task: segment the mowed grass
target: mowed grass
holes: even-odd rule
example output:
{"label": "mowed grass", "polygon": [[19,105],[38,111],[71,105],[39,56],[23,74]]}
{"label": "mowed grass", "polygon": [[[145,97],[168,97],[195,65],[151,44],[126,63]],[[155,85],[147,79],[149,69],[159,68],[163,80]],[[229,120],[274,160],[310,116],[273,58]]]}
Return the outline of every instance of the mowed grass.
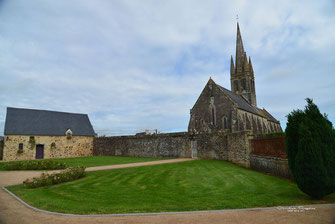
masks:
{"label": "mowed grass", "polygon": [[[68,167],[80,166],[89,167],[101,166],[110,165],[124,164],[131,163],[143,162],[161,160],[163,159],[151,158],[146,158],[128,157],[106,156],[91,156],[89,157],[80,157],[70,158],[48,159],[43,159],[46,160],[51,160],[62,163],[67,163]],[[9,162],[3,162],[1,163],[0,164],[0,171],[3,170],[3,165]],[[35,160],[27,160],[25,161],[21,161],[19,162],[37,161]]]}
{"label": "mowed grass", "polygon": [[225,161],[203,160],[185,162],[111,170],[88,172],[85,178],[75,181],[57,185],[33,189],[25,189],[20,185],[8,187],[10,191],[22,198],[26,203],[41,209],[58,212],[80,214],[97,214],[153,212],[182,211],[228,209],[273,206],[280,206],[335,202],[335,193],[319,201],[311,200],[308,196],[301,192],[293,182],[239,167]]}

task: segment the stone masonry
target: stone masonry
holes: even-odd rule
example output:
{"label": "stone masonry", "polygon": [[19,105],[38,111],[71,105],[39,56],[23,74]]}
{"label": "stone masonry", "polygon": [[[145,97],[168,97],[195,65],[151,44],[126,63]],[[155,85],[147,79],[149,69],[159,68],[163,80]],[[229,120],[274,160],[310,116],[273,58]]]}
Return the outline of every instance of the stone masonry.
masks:
{"label": "stone masonry", "polygon": [[[44,158],[59,158],[72,157],[93,156],[93,136],[73,136],[69,139],[65,136],[34,136],[35,144],[31,144],[30,140],[30,136],[20,135],[5,135],[4,140],[4,146],[6,149],[3,155],[3,161],[28,160],[35,159],[36,151],[36,145],[40,144],[44,145]],[[20,142],[23,144],[23,152],[21,153],[18,152]]]}
{"label": "stone masonry", "polygon": [[122,156],[145,157],[162,158],[185,157],[192,157],[192,142],[196,142],[197,157],[199,158],[223,160],[229,161],[244,167],[250,167],[249,157],[251,150],[251,144],[249,140],[252,136],[250,131],[244,131],[243,132],[229,133],[224,132],[206,133],[194,135],[190,135],[186,132],[178,133],[161,134],[148,136],[129,136],[107,137],[94,138],[94,147],[93,154],[96,155]]}

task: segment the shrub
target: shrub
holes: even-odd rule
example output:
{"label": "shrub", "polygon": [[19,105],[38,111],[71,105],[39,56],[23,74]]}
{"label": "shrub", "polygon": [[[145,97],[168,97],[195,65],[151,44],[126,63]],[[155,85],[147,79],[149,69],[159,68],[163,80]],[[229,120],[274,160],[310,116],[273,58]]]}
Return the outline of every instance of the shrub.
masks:
{"label": "shrub", "polygon": [[31,179],[28,179],[23,182],[23,186],[26,188],[35,188],[39,187],[52,185],[71,181],[78,179],[79,179],[85,176],[85,167],[70,167],[59,173],[51,173],[53,174],[42,173],[40,177],[36,177]]}
{"label": "shrub", "polygon": [[38,160],[38,161],[10,162],[4,164],[3,168],[6,170],[50,170],[65,169],[67,166],[67,164],[65,163],[56,162],[52,160]]}
{"label": "shrub", "polygon": [[299,189],[313,198],[317,199],[321,199],[322,197],[331,193],[335,190],[335,149],[334,130],[331,123],[326,116],[321,114],[317,106],[313,103],[311,99],[306,99],[308,105],[306,106],[304,111],[300,110],[294,111],[288,115],[288,121],[286,131],[285,129],[286,135],[287,153],[289,165]]}
{"label": "shrub", "polygon": [[329,194],[333,192],[329,177],[322,157],[322,149],[319,144],[314,141],[311,133],[308,129],[306,125],[302,124],[299,129],[299,134],[300,138],[298,144],[298,152],[295,159],[295,164],[296,168],[294,176],[297,184],[300,190],[307,194],[316,199],[320,199],[324,196]]}

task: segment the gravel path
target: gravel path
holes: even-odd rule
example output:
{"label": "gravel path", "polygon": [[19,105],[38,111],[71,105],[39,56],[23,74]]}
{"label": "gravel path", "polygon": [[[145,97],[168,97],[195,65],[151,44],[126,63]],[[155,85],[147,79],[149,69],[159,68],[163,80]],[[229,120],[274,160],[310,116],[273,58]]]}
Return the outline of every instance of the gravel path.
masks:
{"label": "gravel path", "polygon": [[[64,224],[73,223],[83,223],[87,224],[96,223],[147,223],[145,224],[158,223],[162,224],[165,223],[215,223],[248,223],[302,224],[335,224],[335,206],[308,206],[301,208],[288,208],[268,210],[244,211],[226,211],[210,213],[177,214],[163,215],[135,216],[113,217],[67,217],[63,216],[46,214],[34,211],[24,206],[2,189],[0,191],[0,224],[31,224],[29,223],[40,224],[48,223],[53,224],[60,223]],[[21,183],[25,179],[40,175],[41,172],[35,171],[0,171],[0,186],[7,186]],[[193,159],[175,159],[173,160],[154,161],[148,162],[127,164],[87,168],[88,171],[110,169],[169,163],[177,162],[189,161]]]}

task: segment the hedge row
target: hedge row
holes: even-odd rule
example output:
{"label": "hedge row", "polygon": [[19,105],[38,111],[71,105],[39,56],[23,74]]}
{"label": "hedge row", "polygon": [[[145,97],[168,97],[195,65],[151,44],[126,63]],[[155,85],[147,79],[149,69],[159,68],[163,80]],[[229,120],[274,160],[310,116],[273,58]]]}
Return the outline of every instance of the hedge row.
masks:
{"label": "hedge row", "polygon": [[31,179],[28,179],[23,182],[24,187],[27,188],[35,188],[39,187],[52,185],[71,181],[78,179],[79,179],[85,176],[85,167],[70,167],[59,173],[51,173],[53,174],[42,173],[40,177],[35,177]]}
{"label": "hedge row", "polygon": [[18,162],[9,162],[3,165],[3,169],[8,170],[53,170],[64,169],[68,166],[67,165],[66,163],[62,163],[56,162],[52,160],[36,160],[38,161]]}

